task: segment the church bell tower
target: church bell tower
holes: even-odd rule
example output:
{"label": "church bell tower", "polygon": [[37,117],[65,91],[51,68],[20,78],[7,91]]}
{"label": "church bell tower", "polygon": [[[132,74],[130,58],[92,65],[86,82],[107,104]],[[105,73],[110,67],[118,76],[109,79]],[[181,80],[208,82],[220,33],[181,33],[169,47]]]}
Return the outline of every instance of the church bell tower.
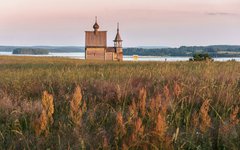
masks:
{"label": "church bell tower", "polygon": [[119,22],[117,25],[117,32],[116,36],[114,40],[114,46],[116,50],[117,55],[117,59],[120,60],[124,59],[123,58],[123,52],[122,45],[122,41],[119,31]]}

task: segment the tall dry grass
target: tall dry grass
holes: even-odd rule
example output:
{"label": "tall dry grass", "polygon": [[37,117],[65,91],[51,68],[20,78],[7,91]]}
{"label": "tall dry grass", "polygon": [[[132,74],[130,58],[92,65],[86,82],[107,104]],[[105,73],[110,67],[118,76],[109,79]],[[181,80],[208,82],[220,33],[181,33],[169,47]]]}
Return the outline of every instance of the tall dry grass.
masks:
{"label": "tall dry grass", "polygon": [[82,119],[83,114],[85,113],[87,108],[86,103],[86,102],[82,100],[82,94],[80,86],[77,86],[74,91],[73,97],[71,101],[70,102],[70,111],[69,116],[74,124],[78,125],[79,126],[81,125]]}
{"label": "tall dry grass", "polygon": [[44,134],[46,137],[49,133],[49,126],[53,124],[54,120],[53,118],[54,108],[53,96],[46,91],[43,92],[42,101],[42,111],[39,118],[36,119],[34,123],[35,132],[37,136]]}
{"label": "tall dry grass", "polygon": [[3,57],[0,58],[0,149],[239,149],[240,128],[239,123],[240,75],[240,64],[236,62],[213,62],[207,63],[199,62],[97,62],[74,60],[63,58],[4,57]]}

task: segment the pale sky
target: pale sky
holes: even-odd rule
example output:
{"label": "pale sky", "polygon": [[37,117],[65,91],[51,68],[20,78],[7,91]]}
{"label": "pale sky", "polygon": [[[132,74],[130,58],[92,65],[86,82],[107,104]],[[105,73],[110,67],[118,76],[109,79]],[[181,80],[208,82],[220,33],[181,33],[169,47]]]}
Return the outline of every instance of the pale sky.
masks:
{"label": "pale sky", "polygon": [[165,46],[176,47],[184,45],[212,45],[219,44],[240,45],[240,0],[0,0],[0,45],[39,45],[84,46],[84,31],[91,30],[94,23],[95,16],[98,16],[98,22],[100,26],[100,30],[108,30],[108,45],[112,46],[114,37],[116,33],[117,22],[120,22],[120,30],[123,41],[123,46]]}

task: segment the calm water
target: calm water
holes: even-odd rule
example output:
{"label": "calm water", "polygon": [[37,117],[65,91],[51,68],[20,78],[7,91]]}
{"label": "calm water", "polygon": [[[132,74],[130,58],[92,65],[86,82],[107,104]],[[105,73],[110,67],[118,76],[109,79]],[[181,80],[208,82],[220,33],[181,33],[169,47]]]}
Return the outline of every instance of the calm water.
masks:
{"label": "calm water", "polygon": [[[85,59],[85,53],[81,52],[77,53],[49,53],[49,55],[15,55],[10,52],[0,52],[0,55],[13,56],[32,56],[37,57],[41,56],[42,57],[66,57],[76,59]],[[152,56],[139,56],[138,61],[188,61],[189,59],[189,57],[170,57]],[[240,61],[240,57],[235,58],[231,57],[226,57],[222,58],[214,58],[214,61],[228,61],[233,59],[237,61]],[[124,59],[126,61],[134,61],[132,56],[124,56],[123,60]]]}

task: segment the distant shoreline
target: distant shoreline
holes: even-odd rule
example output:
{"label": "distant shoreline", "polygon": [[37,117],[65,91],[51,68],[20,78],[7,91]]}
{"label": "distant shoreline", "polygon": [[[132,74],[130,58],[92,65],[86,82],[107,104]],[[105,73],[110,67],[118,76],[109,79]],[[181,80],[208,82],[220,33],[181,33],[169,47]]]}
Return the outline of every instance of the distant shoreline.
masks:
{"label": "distant shoreline", "polygon": [[[127,56],[137,55],[142,56],[148,56],[153,57],[157,56],[168,57],[166,56],[173,57],[192,57],[194,54],[199,53],[208,53],[211,57],[215,58],[224,57],[240,57],[240,46],[236,45],[214,45],[210,46],[184,46],[177,48],[164,48],[166,47],[159,48],[155,47],[157,46],[147,47],[149,46],[143,47],[145,46],[139,47],[132,47],[124,48],[123,51],[124,55]],[[23,47],[25,46],[0,46],[0,52],[12,52],[14,49],[19,48],[41,49],[45,49],[49,51],[49,53],[84,53],[85,51],[85,47],[81,46],[29,46]]]}
{"label": "distant shoreline", "polygon": [[[65,53],[51,53],[51,52],[47,55],[38,55],[20,54],[16,54],[18,55],[13,54],[10,52],[0,52],[0,57],[3,56],[14,56],[21,57],[25,56],[30,57],[57,57],[61,58],[61,57],[73,59],[79,59],[84,60],[85,58],[85,53],[83,52]],[[166,61],[168,62],[185,61],[190,61],[188,60],[192,57],[186,56],[139,56],[137,61],[144,62],[152,62],[150,61],[158,62],[156,61],[162,62]],[[226,61],[230,61],[234,60],[239,62],[240,61],[240,57],[216,57],[218,58],[214,58],[213,57],[214,61],[218,61],[222,62]],[[124,55],[123,60],[126,61],[135,61],[133,57],[133,55]]]}

